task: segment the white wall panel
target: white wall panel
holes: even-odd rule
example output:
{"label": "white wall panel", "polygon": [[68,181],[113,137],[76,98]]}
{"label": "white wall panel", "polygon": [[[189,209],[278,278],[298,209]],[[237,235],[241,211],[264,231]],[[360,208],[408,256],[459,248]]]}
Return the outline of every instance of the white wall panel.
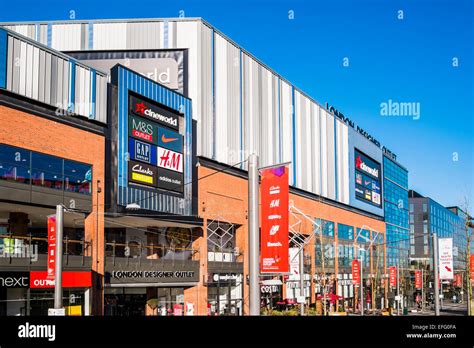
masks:
{"label": "white wall panel", "polygon": [[38,94],[39,82],[39,68],[40,64],[39,59],[39,52],[40,52],[39,48],[35,47],[33,47],[33,51],[32,80],[32,93],[31,97],[36,100],[38,100],[39,92]]}
{"label": "white wall panel", "polygon": [[328,180],[327,176],[328,166],[328,142],[326,128],[327,130],[327,124],[328,120],[327,113],[324,109],[320,107],[319,109],[320,113],[320,126],[321,148],[321,174],[322,172],[321,181],[321,192],[322,196],[327,197],[328,195]]}
{"label": "white wall panel", "polygon": [[[290,85],[284,81],[281,80],[281,92],[280,96],[281,106],[280,110],[281,114],[282,122],[281,126],[282,130],[282,162],[293,162],[293,136],[292,129],[293,131],[292,120],[292,90]],[[290,184],[294,182],[293,164],[289,165],[289,172],[290,176],[289,180]]]}
{"label": "white wall panel", "polygon": [[227,145],[227,140],[230,134],[228,132],[228,121],[231,118],[228,112],[228,76],[227,71],[228,67],[227,60],[227,41],[223,39],[220,35],[215,35],[214,41],[215,49],[215,73],[214,77],[215,83],[215,123],[216,132],[215,136],[216,148],[215,159],[220,162],[228,163],[228,157],[229,149]]}
{"label": "white wall panel", "polygon": [[200,32],[200,36],[201,46],[198,46],[195,53],[195,62],[190,61],[189,70],[192,75],[191,69],[194,68],[195,85],[189,85],[189,96],[193,95],[192,99],[193,107],[193,119],[197,120],[198,135],[197,148],[197,154],[203,156],[210,158],[212,157],[212,126],[213,108],[212,79],[210,78],[212,75],[212,39],[213,31],[202,23],[198,28]]}
{"label": "white wall panel", "polygon": [[321,194],[321,150],[320,146],[321,142],[320,129],[320,109],[318,105],[314,103],[311,103],[311,108],[312,112],[311,123],[312,134],[311,138],[312,158],[312,185],[313,189],[312,192],[319,195]]}
{"label": "white wall panel", "polygon": [[160,22],[132,22],[127,24],[127,28],[126,45],[128,49],[154,49],[161,48],[160,43]]}
{"label": "white wall panel", "polygon": [[336,199],[335,193],[335,187],[336,183],[335,176],[335,147],[334,124],[334,116],[326,112],[327,120],[326,124],[327,146],[327,197],[334,200]]}
{"label": "white wall panel", "polygon": [[52,27],[51,46],[55,49],[61,51],[81,50],[81,24],[70,24],[57,24]]}
{"label": "white wall panel", "polygon": [[127,37],[127,23],[93,23],[93,38],[94,36],[93,49],[96,50],[113,49],[115,50],[122,49],[126,49]]}

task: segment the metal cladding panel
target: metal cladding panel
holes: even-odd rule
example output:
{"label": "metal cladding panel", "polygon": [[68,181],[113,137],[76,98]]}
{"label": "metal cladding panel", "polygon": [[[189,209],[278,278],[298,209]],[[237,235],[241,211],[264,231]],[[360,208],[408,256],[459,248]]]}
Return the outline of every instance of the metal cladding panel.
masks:
{"label": "metal cladding panel", "polygon": [[184,114],[184,123],[180,127],[185,136],[184,155],[185,166],[184,175],[184,183],[192,182],[192,106],[190,100],[168,89],[129,70],[119,66],[116,71],[119,90],[118,97],[118,140],[117,152],[118,176],[117,180],[118,186],[118,204],[125,206],[130,203],[139,203],[142,209],[182,215],[190,215],[192,211],[192,185],[184,185],[184,198],[163,192],[152,191],[128,186],[127,180],[128,176],[127,160],[126,156],[128,135],[128,98],[129,90],[142,95],[179,112]]}
{"label": "metal cladding panel", "polygon": [[299,92],[295,90],[295,125],[296,129],[295,132],[298,140],[296,143],[296,167],[297,187],[312,193],[312,157],[311,136],[311,107],[310,100]]}
{"label": "metal cladding panel", "polygon": [[[28,40],[13,33],[0,29],[0,63],[4,60],[5,85],[0,87],[22,96],[42,102],[61,110],[67,110],[70,103],[74,103],[74,111],[77,115],[89,117],[92,105],[92,101],[98,99],[92,95],[91,84],[91,69],[87,67],[76,64],[72,75],[69,68],[72,61],[68,57],[40,46],[36,42]],[[95,119],[106,124],[106,84],[107,76],[102,74],[95,74],[101,82],[96,90],[104,97],[99,100],[100,110]],[[5,45],[1,45],[1,35],[5,35]],[[76,85],[72,86],[71,76]]]}
{"label": "metal cladding panel", "polygon": [[197,131],[198,135],[197,144],[197,155],[212,158],[212,137],[213,97],[213,82],[211,77],[213,73],[212,58],[212,51],[213,31],[207,26],[200,24],[197,29],[198,33],[197,39],[201,44],[197,46],[195,52],[189,52],[189,58],[194,57],[195,61],[189,63],[189,70],[194,69],[196,77],[195,85],[188,84],[189,88],[189,95],[193,103],[193,119],[197,120]]}
{"label": "metal cladding panel", "polygon": [[127,49],[153,49],[160,48],[160,22],[151,22],[147,23],[139,22],[133,22],[131,23],[127,23],[126,40],[126,45]]}
{"label": "metal cladding panel", "polygon": [[316,103],[311,103],[311,133],[312,131],[311,141],[310,145],[312,149],[312,176],[311,174],[312,181],[313,193],[320,195],[321,193],[321,153],[320,118],[320,108]]}
{"label": "metal cladding panel", "polygon": [[214,88],[215,94],[215,159],[220,162],[234,164],[240,162],[240,104],[241,100],[240,89],[240,50],[216,33],[214,40],[215,48],[215,67],[214,78],[215,84]]}
{"label": "metal cladding panel", "polygon": [[348,205],[349,201],[349,162],[348,139],[348,126],[336,119],[337,144],[336,149],[337,147],[337,189],[338,195],[337,200]]}
{"label": "metal cladding panel", "polygon": [[215,88],[215,129],[219,130],[215,135],[215,149],[216,147],[215,159],[220,162],[228,163],[228,150],[227,141],[229,136],[228,127],[228,120],[232,119],[228,115],[228,95],[227,52],[227,41],[223,39],[220,35],[214,35],[215,49],[215,70],[214,74]]}
{"label": "metal cladding panel", "polygon": [[122,49],[127,49],[127,23],[93,23],[93,39],[94,37],[93,46],[93,50],[100,50],[111,49],[115,50]]}
{"label": "metal cladding panel", "polygon": [[[292,90],[290,85],[284,81],[280,79],[280,104],[281,102],[280,111],[281,115],[282,145],[282,162],[293,162],[293,134],[292,111],[293,110],[292,103]],[[289,177],[290,183],[294,181],[293,165],[289,165]]]}
{"label": "metal cladding panel", "polygon": [[18,33],[19,34],[27,37],[31,39],[35,39],[36,37],[36,29],[35,31],[36,25],[34,24],[29,24],[25,25],[21,24],[23,25],[17,25],[5,26],[5,28],[13,31]]}
{"label": "metal cladding panel", "polygon": [[327,197],[334,200],[336,199],[335,188],[336,183],[335,162],[335,132],[334,117],[330,114],[326,113],[327,117],[326,127],[327,143],[327,190]]}
{"label": "metal cladding panel", "polygon": [[262,117],[261,110],[261,85],[262,77],[261,66],[255,62],[252,58],[244,54],[243,57],[243,105],[245,106],[243,110],[243,122],[245,143],[244,147],[246,156],[252,153],[260,155],[260,143],[261,121]]}
{"label": "metal cladding panel", "polygon": [[81,40],[82,36],[81,31],[82,24],[74,24],[56,24],[52,26],[51,43],[51,47],[57,50],[62,51],[69,51],[80,50],[83,46]]}
{"label": "metal cladding panel", "polygon": [[261,119],[260,146],[261,151],[260,166],[267,166],[277,163],[279,151],[279,135],[278,92],[277,77],[268,70],[262,67],[262,84],[261,110],[262,114]]}
{"label": "metal cladding panel", "polygon": [[8,38],[5,30],[0,30],[0,88],[5,88],[7,84],[7,66],[9,58],[8,51],[7,52]]}
{"label": "metal cladding panel", "polygon": [[328,119],[327,113],[324,109],[320,107],[320,127],[321,149],[321,192],[322,196],[327,197],[328,195],[328,179],[327,175],[328,167],[328,149],[327,130],[326,132]]}

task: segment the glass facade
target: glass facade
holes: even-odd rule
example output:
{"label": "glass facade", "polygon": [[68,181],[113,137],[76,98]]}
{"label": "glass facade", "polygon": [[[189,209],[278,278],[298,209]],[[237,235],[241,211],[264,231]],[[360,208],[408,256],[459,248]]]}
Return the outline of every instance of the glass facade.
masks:
{"label": "glass facade", "polygon": [[453,243],[454,269],[464,269],[465,261],[465,253],[467,249],[465,225],[464,219],[460,216],[431,199],[429,199],[429,218],[428,225],[430,229],[430,235],[436,231],[438,238],[453,238]]}
{"label": "glass facade", "polygon": [[338,224],[338,229],[337,233],[338,239],[338,265],[340,269],[346,270],[352,268],[352,261],[354,258],[354,227],[342,224]]}
{"label": "glass facade", "polygon": [[92,179],[92,166],[74,161],[23,149],[7,145],[0,144],[0,180],[14,181],[14,182],[39,186],[52,189],[68,191],[87,195],[91,195],[92,191],[91,183]]}
{"label": "glass facade", "polygon": [[408,181],[408,171],[389,158],[384,155],[384,202],[386,229],[387,257],[387,266],[395,266],[408,267],[409,259],[410,236],[409,223]]}

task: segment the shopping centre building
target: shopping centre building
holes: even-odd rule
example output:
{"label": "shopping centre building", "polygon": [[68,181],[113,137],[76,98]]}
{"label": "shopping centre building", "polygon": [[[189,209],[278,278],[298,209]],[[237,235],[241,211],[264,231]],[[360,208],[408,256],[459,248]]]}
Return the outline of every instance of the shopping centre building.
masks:
{"label": "shopping centre building", "polygon": [[53,294],[54,282],[47,279],[47,254],[48,250],[47,227],[48,216],[55,214],[57,205],[62,204],[70,211],[64,215],[64,270],[63,275],[64,305],[69,315],[87,315],[100,306],[94,300],[100,298],[96,285],[103,274],[103,260],[92,251],[102,247],[104,198],[100,191],[104,188],[105,174],[105,144],[107,76],[37,42],[0,28],[0,154],[0,281],[0,315],[47,315],[48,309],[53,307]]}
{"label": "shopping centre building", "polygon": [[[92,165],[90,214],[79,206],[74,213],[85,215],[84,234],[88,236],[88,220],[94,220],[98,206],[99,246],[95,249],[91,233],[92,253],[89,270],[97,273],[93,314],[120,315],[241,315],[248,312],[248,267],[247,156],[252,153],[259,154],[259,167],[289,162],[291,207],[297,208],[290,215],[291,234],[312,239],[305,247],[304,293],[308,304],[315,304],[323,292],[333,294],[339,306],[358,307],[359,289],[352,284],[351,262],[355,258],[362,258],[364,271],[364,289],[367,305],[386,306],[388,288],[386,278],[388,231],[402,235],[407,228],[408,212],[407,171],[398,163],[395,155],[364,129],[330,103],[322,105],[304,93],[202,19],[174,19],[124,20],[6,23],[4,32],[37,48],[60,55],[70,69],[61,71],[69,80],[60,83],[65,95],[83,93],[100,113],[92,114],[91,108],[72,110],[70,124],[80,123],[81,131],[88,125],[101,140],[101,154],[72,142],[73,135],[63,139],[50,135],[42,146],[58,144],[68,155],[34,147],[26,137],[32,129],[20,136],[14,134],[6,144],[44,153]],[[294,304],[300,294],[298,274],[262,278],[262,305],[275,308]],[[21,81],[44,65],[42,55],[11,43],[9,38],[4,46],[4,66],[8,67],[18,54],[22,66],[32,65],[19,76]],[[38,102],[44,109],[49,102],[9,87],[7,73],[7,84],[1,85],[2,93],[29,105]],[[28,201],[23,210],[29,217],[42,202]],[[1,199],[7,215],[11,206],[9,194]],[[71,63],[81,67],[80,77],[71,76]],[[37,219],[46,224],[46,215],[54,213],[51,206]],[[10,114],[1,126],[9,128],[14,120]],[[97,196],[94,186],[99,179],[103,193]],[[25,228],[32,229],[35,221],[31,217]],[[15,229],[5,221],[5,233]],[[68,125],[72,135],[78,126]],[[62,188],[68,174],[63,172]],[[61,143],[67,140],[71,149]]]}

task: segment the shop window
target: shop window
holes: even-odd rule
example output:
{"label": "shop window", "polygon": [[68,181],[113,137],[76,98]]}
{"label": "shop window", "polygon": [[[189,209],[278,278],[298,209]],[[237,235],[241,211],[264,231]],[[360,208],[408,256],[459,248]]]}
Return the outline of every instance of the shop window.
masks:
{"label": "shop window", "polygon": [[32,152],[32,183],[33,185],[62,190],[63,186],[63,160],[59,158],[53,156]]}
{"label": "shop window", "polygon": [[68,160],[64,160],[64,185],[65,191],[74,192],[84,194],[91,194],[92,168],[90,165],[83,164],[78,162]]}
{"label": "shop window", "polygon": [[16,181],[14,182],[29,184],[30,182],[30,151],[25,150],[7,145],[1,144],[0,147],[0,180]]}

